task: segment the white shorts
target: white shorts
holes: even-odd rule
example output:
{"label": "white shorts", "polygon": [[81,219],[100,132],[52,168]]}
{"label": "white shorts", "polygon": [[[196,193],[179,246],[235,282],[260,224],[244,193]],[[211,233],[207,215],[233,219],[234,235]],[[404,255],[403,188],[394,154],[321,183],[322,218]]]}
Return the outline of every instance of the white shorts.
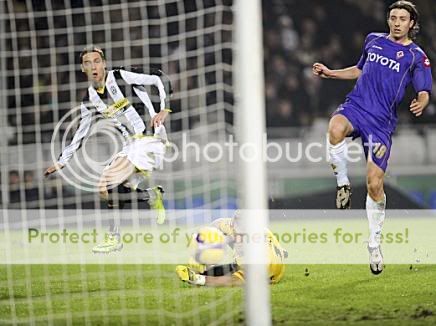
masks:
{"label": "white shorts", "polygon": [[114,159],[118,157],[126,157],[136,168],[140,170],[151,171],[154,169],[162,168],[163,158],[165,151],[165,146],[160,137],[154,137],[150,136],[134,140],[123,147],[122,151],[117,154]]}

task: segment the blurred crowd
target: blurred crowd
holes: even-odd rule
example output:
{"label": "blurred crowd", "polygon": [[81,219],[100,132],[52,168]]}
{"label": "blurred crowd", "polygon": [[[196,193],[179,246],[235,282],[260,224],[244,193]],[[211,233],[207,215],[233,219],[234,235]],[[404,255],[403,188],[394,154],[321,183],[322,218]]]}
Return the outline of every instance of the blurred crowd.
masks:
{"label": "blurred crowd", "polygon": [[[70,188],[55,182],[47,182],[41,183],[39,177],[34,175],[40,171],[26,170],[22,171],[16,170],[10,170],[8,176],[8,187],[1,187],[0,189],[6,189],[8,190],[4,197],[6,197],[8,205],[4,206],[10,209],[36,209],[43,208],[47,209],[60,208],[74,208],[78,207],[85,208],[94,208],[95,204],[92,195],[77,193]],[[3,197],[0,190],[0,208],[2,205],[2,201]],[[89,200],[81,200],[86,198]]]}
{"label": "blurred crowd", "polygon": [[[232,96],[226,92],[221,96],[214,90],[206,90],[206,103],[199,99],[200,88],[215,84],[220,80],[232,86],[231,73],[225,70],[221,73],[203,71],[208,65],[231,64],[232,57],[230,49],[224,46],[221,54],[216,51],[215,44],[231,42],[231,32],[225,30],[187,38],[184,42],[172,41],[160,47],[156,42],[165,34],[169,37],[181,32],[179,24],[156,25],[140,23],[145,12],[149,18],[159,18],[161,14],[157,6],[148,6],[141,11],[136,6],[126,10],[130,22],[128,43],[122,29],[116,28],[107,31],[104,23],[109,19],[112,24],[123,23],[123,16],[116,13],[119,9],[108,11],[108,16],[98,9],[87,15],[84,11],[68,14],[63,3],[54,2],[51,9],[62,13],[50,18],[40,14],[32,19],[5,20],[6,28],[5,48],[11,54],[7,59],[9,92],[6,100],[8,108],[17,108],[8,112],[8,125],[15,129],[15,135],[9,138],[10,145],[32,143],[37,139],[44,143],[50,142],[54,123],[70,109],[72,104],[80,101],[86,88],[86,80],[78,68],[78,53],[88,43],[113,45],[108,49],[109,66],[142,64],[146,55],[148,63],[166,62],[166,72],[173,76],[173,88],[177,91],[171,102],[175,111],[194,109],[202,105],[212,105],[217,103],[221,97],[232,104]],[[352,88],[354,81],[324,81],[312,75],[311,66],[315,61],[319,61],[334,69],[353,65],[358,61],[366,34],[373,31],[387,31],[386,20],[386,8],[394,0],[305,0],[303,6],[301,0],[263,0],[264,55],[267,119],[269,127],[310,126],[316,118],[329,116]],[[432,37],[432,31],[436,30],[436,7],[427,0],[415,0],[421,15],[422,30],[417,41],[427,53],[432,62],[436,62],[436,38]],[[211,14],[204,14],[203,22],[189,18],[183,28],[188,32],[196,30],[200,24],[205,29],[217,23],[232,24],[232,18],[228,14],[219,19]],[[436,122],[435,98],[422,119],[414,119],[404,108],[400,109],[400,123],[423,123]],[[178,130],[190,128],[200,121],[200,117],[193,113],[186,121],[172,121],[172,127]],[[5,8],[18,14],[29,12],[28,1],[18,0]],[[39,14],[47,9],[45,1],[33,0],[31,10]],[[184,0],[184,6],[187,11],[196,9],[194,0]],[[178,8],[167,6],[167,15],[176,15]],[[69,19],[78,32],[68,35]],[[179,91],[192,92],[184,99],[176,95]],[[73,2],[72,9],[83,7],[83,2]],[[405,104],[414,95],[409,91]],[[10,73],[18,70],[22,72],[19,76]],[[90,34],[83,29],[90,24]],[[55,28],[54,36],[46,31]],[[150,40],[146,45],[142,44],[146,38]],[[231,0],[225,0],[226,5],[231,5]],[[215,2],[205,0],[204,5]],[[30,126],[20,130],[18,126]],[[34,35],[27,32],[35,29]],[[163,54],[169,57],[162,61]],[[115,9],[118,0],[114,0]]]}
{"label": "blurred crowd", "polygon": [[[89,44],[100,45],[105,51],[109,68],[122,66],[143,68],[144,73],[159,68],[171,77],[174,94],[171,99],[172,118],[169,122],[171,131],[192,129],[196,126],[219,121],[230,122],[234,117],[226,104],[233,104],[232,83],[232,0],[194,0],[150,2],[139,0],[81,1],[14,0],[6,2],[0,23],[3,27],[1,58],[5,63],[4,75],[7,95],[1,100],[8,109],[0,121],[0,147],[13,152],[38,144],[35,150],[46,149],[52,140],[53,131],[58,121],[72,108],[78,105],[85,94],[88,84],[84,75],[80,70],[79,53]],[[8,166],[0,181],[6,189],[0,199],[9,203],[10,207],[44,205],[49,202],[56,206],[56,199],[73,195],[78,196],[74,189],[59,186],[58,179],[41,181],[43,169],[31,170],[31,162],[21,162],[22,167],[4,155],[0,162]],[[48,161],[41,164],[49,165],[49,155],[42,154]]]}
{"label": "blurred crowd", "polygon": [[[123,0],[95,1],[52,2],[50,6],[43,0],[18,0],[7,3],[4,21],[6,34],[4,53],[6,64],[8,94],[5,100],[8,107],[13,109],[8,112],[8,124],[14,134],[9,137],[9,145],[30,144],[35,142],[50,143],[54,124],[74,106],[79,104],[85,93],[88,83],[80,68],[79,54],[88,44],[96,44],[105,50],[108,68],[124,66],[141,68],[145,73],[160,68],[170,76],[175,91],[171,101],[172,110],[176,112],[199,109],[219,103],[223,99],[228,103],[233,98],[216,85],[222,82],[231,86],[232,40],[231,27],[232,23],[231,6],[232,0],[222,0],[220,6],[213,0],[184,0],[182,6],[176,2],[148,3],[138,0],[127,3]],[[171,130],[177,130],[191,128],[200,121],[200,117],[193,113],[184,115],[187,121],[171,121]],[[184,20],[183,13],[190,16]]]}
{"label": "blurred crowd", "polygon": [[[386,9],[394,1],[372,0],[359,1],[355,0],[306,0],[303,5],[301,0],[263,0],[264,51],[264,65],[265,69],[267,121],[269,127],[310,127],[316,118],[327,118],[345,98],[354,85],[354,81],[324,81],[312,74],[311,67],[314,62],[321,62],[333,69],[348,67],[356,64],[360,56],[365,37],[370,32],[387,32]],[[432,62],[436,62],[436,40],[432,34],[436,26],[436,7],[432,1],[416,0],[415,2],[421,14],[421,31],[416,41],[426,52]],[[424,116],[418,120],[409,113],[407,107],[413,95],[413,91],[409,90],[399,110],[400,123],[436,123],[436,98],[434,97]],[[436,78],[436,71],[433,67],[433,73]]]}
{"label": "blurred crowd", "polygon": [[[106,47],[109,66],[138,65],[161,68],[171,76],[175,92],[171,105],[177,119],[171,119],[171,130],[186,130],[205,123],[213,123],[220,119],[232,125],[233,113],[227,108],[233,106],[232,81],[232,0],[183,0],[183,6],[187,19],[181,23],[174,20],[162,20],[179,15],[180,6],[175,2],[167,2],[165,6],[134,1],[113,0],[103,9],[101,1],[74,1],[70,2],[34,0],[7,1],[2,21],[4,28],[2,55],[6,69],[4,73],[8,90],[3,102],[8,107],[6,127],[2,122],[0,130],[0,138],[6,146],[41,144],[49,144],[56,122],[81,100],[86,90],[87,82],[79,67],[79,52],[90,42]],[[317,60],[334,69],[354,65],[359,58],[365,35],[373,31],[386,31],[386,8],[392,1],[380,0],[263,0],[264,54],[267,127],[310,127],[317,118],[327,118],[344,99],[353,86],[353,82],[341,81],[324,81],[312,75],[311,66]],[[9,183],[8,202],[13,205],[51,200],[56,206],[56,198],[74,196],[72,192],[55,182],[40,184],[41,171],[17,171],[15,166],[8,169],[9,175],[3,175],[3,184]],[[422,30],[417,41],[426,51],[432,62],[436,62],[436,38],[431,34],[436,28],[436,9],[431,0],[415,0],[422,17]],[[404,106],[400,110],[400,123],[436,123],[436,101],[432,98],[432,103],[422,118],[415,120]]]}

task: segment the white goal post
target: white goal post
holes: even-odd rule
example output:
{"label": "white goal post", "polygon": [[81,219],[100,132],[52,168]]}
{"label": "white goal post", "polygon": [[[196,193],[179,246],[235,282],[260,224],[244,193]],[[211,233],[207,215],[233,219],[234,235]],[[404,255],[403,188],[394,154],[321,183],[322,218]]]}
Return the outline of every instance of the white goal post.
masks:
{"label": "white goal post", "polygon": [[[241,205],[244,230],[249,236],[263,233],[268,223],[267,209],[268,203],[266,175],[266,165],[262,157],[263,149],[263,138],[266,134],[265,121],[262,28],[261,0],[236,0],[234,13],[235,17],[235,71],[236,127],[238,139],[241,145],[250,144],[256,159],[249,162],[240,159],[239,172],[241,188],[238,195]],[[267,281],[266,246],[262,243],[246,242],[244,250],[244,258],[246,262],[245,308],[248,325],[270,325],[271,321],[269,285]]]}
{"label": "white goal post", "polygon": [[[102,237],[108,229],[109,221],[105,202],[101,201],[96,191],[80,188],[84,183],[81,179],[70,181],[56,173],[45,179],[43,173],[57,158],[63,146],[61,139],[69,143],[77,127],[78,111],[70,116],[71,109],[78,107],[89,84],[80,70],[79,53],[90,43],[104,48],[109,69],[121,66],[128,68],[160,69],[168,75],[174,89],[170,105],[172,112],[166,122],[170,142],[181,150],[175,161],[165,162],[164,169],[154,171],[152,182],[165,188],[164,199],[168,214],[166,224],[160,228],[155,223],[147,224],[149,211],[133,204],[123,212],[114,214],[123,235],[149,231],[167,233],[165,227],[175,229],[180,224],[189,230],[222,214],[230,218],[237,208],[252,212],[249,233],[261,233],[267,225],[267,193],[265,165],[261,158],[235,167],[236,163],[225,150],[235,134],[240,145],[251,143],[260,155],[265,128],[261,4],[259,0],[107,0],[95,1],[9,0],[0,2],[0,106],[0,236],[11,229],[19,235],[37,225],[41,231],[55,234],[66,228],[73,233],[96,229]],[[100,265],[90,271],[63,253],[56,242],[52,248],[64,260],[49,262],[62,264],[61,271],[44,264],[46,258],[55,257],[42,250],[42,256],[28,254],[40,246],[28,241],[20,250],[36,260],[20,262],[23,273],[14,273],[14,263],[6,266],[6,278],[0,284],[9,290],[0,317],[0,323],[83,323],[101,319],[104,324],[110,321],[125,323],[131,318],[141,324],[207,324],[239,324],[242,320],[249,325],[271,325],[269,290],[265,265],[260,265],[257,258],[262,255],[263,246],[249,246],[247,253],[246,290],[243,303],[239,289],[222,290],[211,288],[197,291],[179,280],[172,265],[156,263],[151,259],[142,264],[138,257],[154,251],[146,244],[125,244],[123,251],[116,255],[94,258]],[[97,178],[116,149],[111,139],[102,134],[94,134],[84,143],[68,167],[80,177],[90,170]],[[111,266],[107,261],[129,257],[129,253],[135,253],[134,267],[121,263]],[[81,244],[71,248],[91,256],[93,244]],[[193,210],[192,217],[172,218],[170,212]],[[83,164],[85,152],[92,153],[93,164]],[[4,251],[11,257],[16,247],[13,242]],[[64,285],[54,293],[51,282]],[[40,286],[41,294],[24,285]],[[33,270],[32,262],[40,263],[42,268]],[[58,126],[60,131],[59,137],[52,137]],[[79,289],[72,296],[69,287]],[[223,159],[219,159],[220,149],[224,149]],[[186,296],[191,304],[184,306]],[[201,211],[204,219],[197,218]],[[91,285],[96,286],[91,295]],[[241,319],[245,305],[245,317]]]}

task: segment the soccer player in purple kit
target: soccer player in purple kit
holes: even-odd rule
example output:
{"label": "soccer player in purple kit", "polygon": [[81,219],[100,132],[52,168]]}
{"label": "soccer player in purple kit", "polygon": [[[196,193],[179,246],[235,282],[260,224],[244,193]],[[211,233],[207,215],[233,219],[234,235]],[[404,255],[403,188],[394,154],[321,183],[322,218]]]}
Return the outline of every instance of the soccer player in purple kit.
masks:
{"label": "soccer player in purple kit", "polygon": [[351,188],[347,173],[347,152],[346,137],[361,138],[367,160],[367,189],[366,208],[369,225],[369,237],[368,246],[371,273],[378,274],[384,270],[383,259],[380,247],[381,231],[385,217],[386,197],[383,186],[384,178],[392,143],[391,138],[397,123],[397,108],[404,96],[407,86],[412,84],[417,95],[410,105],[410,111],[417,117],[421,115],[429,102],[432,84],[430,62],[423,50],[412,41],[419,29],[418,22],[419,15],[415,5],[409,1],[397,1],[388,8],[387,19],[390,33],[370,33],[366,38],[360,60],[355,66],[333,71],[321,63],[314,63],[313,73],[323,78],[344,79],[357,79],[354,89],[347,95],[345,103],[341,104],[333,114],[328,128],[330,162],[337,179],[336,207],[340,209],[351,208]]}

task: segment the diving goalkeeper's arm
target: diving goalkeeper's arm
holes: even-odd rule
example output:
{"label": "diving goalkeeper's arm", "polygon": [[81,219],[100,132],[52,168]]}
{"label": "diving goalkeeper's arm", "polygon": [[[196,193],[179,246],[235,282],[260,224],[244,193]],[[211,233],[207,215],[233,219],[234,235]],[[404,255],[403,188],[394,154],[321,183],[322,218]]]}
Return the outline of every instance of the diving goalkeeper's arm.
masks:
{"label": "diving goalkeeper's arm", "polygon": [[228,274],[220,276],[216,276],[202,275],[197,273],[189,267],[180,265],[176,269],[176,273],[181,280],[185,282],[193,285],[206,286],[220,287],[239,286],[243,285],[243,280],[239,278],[233,274]]}

